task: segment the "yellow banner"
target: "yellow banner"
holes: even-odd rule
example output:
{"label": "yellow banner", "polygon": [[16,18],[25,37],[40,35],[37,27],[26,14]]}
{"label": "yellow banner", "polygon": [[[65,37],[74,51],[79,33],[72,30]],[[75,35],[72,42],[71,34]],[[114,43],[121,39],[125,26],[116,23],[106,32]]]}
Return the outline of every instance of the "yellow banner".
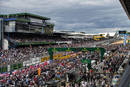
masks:
{"label": "yellow banner", "polygon": [[[55,60],[64,59],[73,58],[77,56],[79,54],[81,54],[81,52],[79,53],[75,54],[77,53],[70,54],[63,56],[63,53],[61,53],[53,55],[53,59]],[[46,56],[41,58],[41,62],[44,62],[49,60],[49,56]]]}

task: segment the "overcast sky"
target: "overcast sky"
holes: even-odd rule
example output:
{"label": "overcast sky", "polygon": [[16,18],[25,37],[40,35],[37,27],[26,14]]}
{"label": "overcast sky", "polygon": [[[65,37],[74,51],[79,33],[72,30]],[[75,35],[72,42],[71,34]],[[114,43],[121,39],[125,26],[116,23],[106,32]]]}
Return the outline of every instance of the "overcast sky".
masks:
{"label": "overcast sky", "polygon": [[125,30],[123,29],[130,31],[130,20],[129,20],[120,3],[119,0],[0,0],[0,14],[14,13],[23,12],[27,12],[37,14],[43,16],[50,17],[52,22],[55,24],[55,30],[57,31],[64,30],[68,30],[80,32],[92,33],[109,32],[114,32],[120,30]]}

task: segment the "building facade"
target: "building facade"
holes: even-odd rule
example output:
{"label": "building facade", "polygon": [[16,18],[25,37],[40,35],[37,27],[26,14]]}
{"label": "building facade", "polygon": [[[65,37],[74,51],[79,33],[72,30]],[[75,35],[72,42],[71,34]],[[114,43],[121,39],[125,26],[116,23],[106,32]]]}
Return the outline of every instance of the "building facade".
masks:
{"label": "building facade", "polygon": [[49,22],[47,22],[51,19],[46,17],[45,17],[29,13],[18,13],[16,14],[0,15],[0,18],[3,18],[4,20],[4,32],[16,32],[31,33],[48,33],[46,34],[50,33],[53,33],[54,25],[55,24],[53,24]]}

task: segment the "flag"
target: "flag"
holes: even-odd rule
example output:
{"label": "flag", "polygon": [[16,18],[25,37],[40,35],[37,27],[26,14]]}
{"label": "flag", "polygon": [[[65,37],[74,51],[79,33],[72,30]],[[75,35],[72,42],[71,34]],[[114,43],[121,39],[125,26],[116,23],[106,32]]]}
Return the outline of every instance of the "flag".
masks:
{"label": "flag", "polygon": [[84,63],[91,63],[91,60],[89,59],[82,59],[81,62]]}
{"label": "flag", "polygon": [[62,66],[64,66],[64,63],[61,63]]}
{"label": "flag", "polygon": [[92,71],[94,70],[90,69],[90,73],[94,72]]}
{"label": "flag", "polygon": [[41,73],[41,69],[39,68],[38,68],[38,75],[39,77]]}
{"label": "flag", "polygon": [[22,72],[23,74],[25,71],[25,69],[23,69]]}
{"label": "flag", "polygon": [[45,67],[47,64],[47,60],[44,64]]}
{"label": "flag", "polygon": [[32,70],[33,66],[33,65],[31,65],[30,67]]}
{"label": "flag", "polygon": [[87,63],[88,65],[87,64],[88,69],[91,69],[91,60],[89,59],[82,59],[81,62],[83,63]]}
{"label": "flag", "polygon": [[9,73],[6,73],[6,77],[10,76],[9,75]]}
{"label": "flag", "polygon": [[17,73],[17,70],[16,70],[11,73],[14,75]]}

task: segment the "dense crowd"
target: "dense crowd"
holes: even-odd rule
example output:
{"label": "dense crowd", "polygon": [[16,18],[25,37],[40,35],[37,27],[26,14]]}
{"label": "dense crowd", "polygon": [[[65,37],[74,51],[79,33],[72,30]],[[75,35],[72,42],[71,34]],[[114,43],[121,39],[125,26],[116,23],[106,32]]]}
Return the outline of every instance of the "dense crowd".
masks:
{"label": "dense crowd", "polygon": [[41,38],[37,37],[38,38],[28,38],[24,39],[20,38],[11,38],[9,39],[15,42],[19,42],[17,43],[21,42],[24,43],[28,42],[32,43],[30,42],[50,42],[63,41],[69,41],[69,40],[64,38],[64,39],[59,38],[61,39],[57,38],[56,39],[54,38],[49,38],[51,39],[46,38],[42,38],[41,36]]}
{"label": "dense crowd", "polygon": [[93,42],[89,42],[85,43],[81,43],[83,44],[78,43],[68,44],[60,44],[52,45],[38,46],[33,46],[23,47],[15,48],[11,48],[8,50],[4,50],[0,49],[0,67],[2,64],[2,66],[14,63],[21,62],[28,60],[31,58],[39,57],[48,56],[49,56],[48,52],[48,48],[55,47],[53,48],[59,47],[57,48],[65,47],[63,48],[72,47],[85,47],[83,46],[87,47],[91,46],[91,43]]}
{"label": "dense crowd", "polygon": [[[110,51],[109,54],[110,55],[104,56],[104,61],[100,61],[99,54],[100,56],[99,52],[85,52],[77,53],[78,55],[74,58],[65,59],[61,60],[54,60],[49,62],[45,62],[41,64],[29,66],[22,69],[17,70],[14,72],[9,72],[6,76],[0,77],[1,79],[0,83],[0,87],[44,87],[56,87],[60,86],[67,87],[111,87],[112,79],[115,73],[117,73],[118,70],[121,65],[126,58],[127,58],[128,52],[130,49],[130,45],[129,45],[125,47],[121,45],[112,45],[108,46],[104,46],[104,48],[108,51],[106,52]],[[41,47],[38,48],[39,51],[36,50],[36,48],[25,48],[27,49],[20,48],[21,51],[14,49],[10,49],[14,52],[10,53],[9,51],[2,51],[2,55],[4,53],[9,53],[12,58],[21,53],[19,56],[23,57],[25,55],[29,56],[31,52],[32,54],[39,53],[41,53],[47,48]],[[95,60],[95,62],[92,62],[92,68],[88,69],[87,65],[86,63],[82,63],[81,59],[88,59]],[[41,73],[42,74],[38,75],[38,71],[39,67],[41,69]],[[72,45],[63,45],[63,47],[72,47]],[[9,59],[8,56],[5,55],[7,59]],[[32,53],[32,49],[35,52],[33,53]],[[53,46],[56,47],[60,47],[58,46]]]}
{"label": "dense crowd", "polygon": [[[37,35],[33,34],[29,35],[31,34],[27,35],[19,34],[20,35],[15,34],[17,35],[14,34],[14,35],[11,34],[9,38],[7,34],[5,37],[10,41],[20,43],[24,43],[28,42],[26,43],[39,42],[51,42],[64,41],[70,41],[73,39],[66,38],[62,38],[61,36],[51,35],[53,36],[49,35],[51,36],[43,35]],[[24,38],[24,39],[23,40],[23,38]]]}

